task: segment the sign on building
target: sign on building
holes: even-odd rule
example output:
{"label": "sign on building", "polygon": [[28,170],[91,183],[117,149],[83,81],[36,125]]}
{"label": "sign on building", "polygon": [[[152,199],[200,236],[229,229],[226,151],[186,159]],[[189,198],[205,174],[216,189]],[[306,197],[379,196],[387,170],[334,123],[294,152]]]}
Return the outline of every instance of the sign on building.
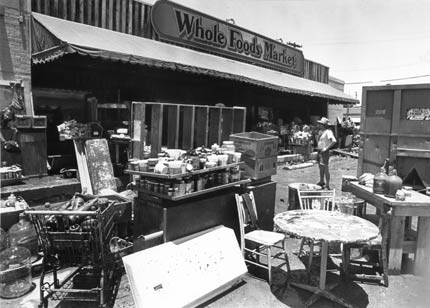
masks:
{"label": "sign on building", "polygon": [[152,8],[151,18],[154,29],[162,40],[177,43],[242,61],[257,64],[272,69],[300,76],[302,77],[304,73],[304,57],[302,51],[274,40],[205,14],[169,1],[157,1]]}

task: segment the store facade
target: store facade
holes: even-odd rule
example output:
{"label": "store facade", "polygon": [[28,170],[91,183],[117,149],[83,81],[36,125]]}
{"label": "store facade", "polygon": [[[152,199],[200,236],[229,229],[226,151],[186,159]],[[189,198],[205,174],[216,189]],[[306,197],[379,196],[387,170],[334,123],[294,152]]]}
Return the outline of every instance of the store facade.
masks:
{"label": "store facade", "polygon": [[[32,55],[31,78],[34,113],[48,116],[48,124],[52,128],[73,116],[78,121],[102,121],[106,131],[130,125],[131,101],[202,105],[215,105],[220,103],[228,107],[238,106],[246,107],[246,130],[258,129],[259,118],[266,117],[274,124],[287,123],[299,117],[306,124],[327,113],[328,104],[355,103],[354,99],[328,85],[328,67],[305,59],[301,50],[234,25],[169,1],[156,2],[153,6],[137,1],[93,1],[87,2],[73,1],[54,3],[48,1],[32,0],[31,4],[32,16]],[[65,154],[55,152],[61,147],[51,146],[48,155]],[[48,143],[54,142],[48,132]]]}
{"label": "store facade", "polygon": [[[274,129],[263,123],[275,123],[280,131],[281,122],[300,121],[307,124],[326,114],[328,104],[354,103],[354,99],[328,85],[328,68],[305,59],[302,51],[298,49],[168,1],[160,1],[153,6],[130,0],[55,1],[33,0],[31,6],[31,66],[32,112],[46,117],[46,126],[39,133],[45,140],[35,142],[38,152],[62,161],[55,168],[67,167],[67,158],[78,160],[78,168],[83,165],[88,169],[84,173],[79,169],[80,180],[75,182],[85,195],[95,182],[100,189],[107,177],[113,187],[117,185],[111,171],[105,173],[109,158],[124,167],[130,157],[120,147],[120,143],[113,143],[113,134],[127,136],[124,143],[133,142],[132,158],[124,172],[128,181],[133,177],[134,202],[133,217],[134,251],[177,239],[220,225],[233,229],[239,238],[237,218],[236,193],[254,192],[261,229],[272,230],[277,184],[270,179],[277,169],[277,138],[272,135],[269,149],[239,152],[232,143],[234,162],[230,153],[195,148],[225,141],[231,134],[245,131]],[[57,125],[72,119],[82,123],[99,122],[104,130],[89,145],[84,153],[81,139],[59,140]],[[168,165],[157,159],[165,154],[158,149],[166,145],[171,149],[187,150],[187,160],[171,157]],[[108,138],[112,147],[110,158],[105,147],[96,144],[107,144],[104,138]],[[145,158],[144,140],[151,145],[150,156]],[[242,165],[250,166],[255,175],[245,174]],[[174,124],[175,130],[164,129],[164,123]],[[33,203],[42,204],[52,199],[44,197]],[[87,162],[89,149],[93,150],[91,156],[94,164]],[[75,186],[66,190],[73,193],[80,189]],[[156,164],[162,168],[159,174],[155,172]],[[46,158],[37,160],[46,167]],[[45,175],[47,171],[41,170],[36,175]],[[173,131],[178,138],[170,139]],[[131,227],[128,217],[124,222]],[[136,151],[135,142],[140,143]]]}

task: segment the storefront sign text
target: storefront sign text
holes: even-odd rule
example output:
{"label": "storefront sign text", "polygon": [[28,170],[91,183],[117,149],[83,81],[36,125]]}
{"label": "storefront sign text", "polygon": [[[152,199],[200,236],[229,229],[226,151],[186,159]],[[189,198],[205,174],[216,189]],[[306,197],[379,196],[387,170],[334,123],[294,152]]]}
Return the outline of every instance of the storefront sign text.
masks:
{"label": "storefront sign text", "polygon": [[235,58],[246,62],[257,63],[264,66],[296,75],[303,76],[304,66],[304,60],[303,53],[299,50],[289,46],[221,20],[193,10],[169,1],[159,1],[154,4],[151,17],[153,26],[160,38],[164,40],[189,46],[221,55]]}

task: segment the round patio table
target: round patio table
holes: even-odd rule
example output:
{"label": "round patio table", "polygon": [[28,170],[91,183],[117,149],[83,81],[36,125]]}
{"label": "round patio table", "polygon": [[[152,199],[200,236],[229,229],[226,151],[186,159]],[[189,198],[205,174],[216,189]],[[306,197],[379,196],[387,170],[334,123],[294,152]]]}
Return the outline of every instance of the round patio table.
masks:
{"label": "round patio table", "polygon": [[334,288],[339,284],[336,282],[326,286],[327,259],[329,243],[340,243],[349,244],[368,241],[377,237],[379,233],[379,228],[372,223],[359,217],[334,211],[314,210],[293,210],[277,214],[274,218],[274,223],[279,229],[288,234],[314,241],[321,241],[322,245],[321,256],[320,277],[319,286],[312,286],[300,283],[291,283],[292,285],[309,291],[314,293],[305,304],[305,308],[311,305],[321,296],[325,297],[346,307],[354,307],[329,291]]}

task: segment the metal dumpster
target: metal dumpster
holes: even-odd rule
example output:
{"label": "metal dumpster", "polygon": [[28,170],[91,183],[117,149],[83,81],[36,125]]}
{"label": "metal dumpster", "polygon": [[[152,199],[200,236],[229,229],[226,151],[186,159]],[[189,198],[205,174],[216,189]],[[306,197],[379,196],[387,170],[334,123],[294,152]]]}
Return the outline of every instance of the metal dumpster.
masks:
{"label": "metal dumpster", "polygon": [[360,131],[362,140],[359,153],[358,175],[365,172],[376,173],[383,164],[385,159],[389,158],[391,163],[396,167],[399,175],[407,184],[419,189],[430,185],[430,84],[415,84],[413,85],[393,85],[369,87],[363,87],[361,123]]}

